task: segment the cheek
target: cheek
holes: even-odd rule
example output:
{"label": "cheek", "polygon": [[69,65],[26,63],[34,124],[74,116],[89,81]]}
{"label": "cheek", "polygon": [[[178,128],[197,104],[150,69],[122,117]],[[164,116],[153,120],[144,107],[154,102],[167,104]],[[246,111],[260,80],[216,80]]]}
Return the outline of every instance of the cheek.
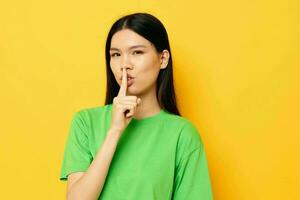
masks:
{"label": "cheek", "polygon": [[115,78],[117,82],[120,80],[117,80],[121,77],[118,77],[119,75],[116,70],[116,68],[111,66],[112,67],[110,67]]}
{"label": "cheek", "polygon": [[115,60],[111,60],[110,63],[110,67],[114,74],[116,74],[117,70],[117,66],[118,66]]}
{"label": "cheek", "polygon": [[115,71],[116,67],[114,66],[116,66],[114,61],[110,61],[110,67],[113,72]]}
{"label": "cheek", "polygon": [[156,82],[159,71],[158,72],[155,66],[145,66],[141,68],[140,69],[138,74],[137,74],[139,82],[143,82],[143,86],[144,84],[148,85],[152,84],[155,82]]}
{"label": "cheek", "polygon": [[144,57],[143,57],[139,60],[137,60],[136,65],[140,70],[138,70],[142,73],[148,74],[152,76],[153,75],[157,73],[157,70],[159,70],[159,67],[156,59],[153,55],[149,55]]}

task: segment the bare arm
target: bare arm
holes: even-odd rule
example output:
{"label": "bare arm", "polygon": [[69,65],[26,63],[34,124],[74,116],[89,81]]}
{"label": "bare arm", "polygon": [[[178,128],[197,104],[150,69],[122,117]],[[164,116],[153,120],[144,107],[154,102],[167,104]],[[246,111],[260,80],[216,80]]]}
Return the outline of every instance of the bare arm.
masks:
{"label": "bare arm", "polygon": [[108,171],[120,137],[121,136],[121,132],[113,129],[109,129],[107,133],[106,137],[101,147],[98,151],[94,159],[86,172],[73,173],[68,176],[68,180],[67,199],[70,200],[94,200],[98,199],[103,187]]}

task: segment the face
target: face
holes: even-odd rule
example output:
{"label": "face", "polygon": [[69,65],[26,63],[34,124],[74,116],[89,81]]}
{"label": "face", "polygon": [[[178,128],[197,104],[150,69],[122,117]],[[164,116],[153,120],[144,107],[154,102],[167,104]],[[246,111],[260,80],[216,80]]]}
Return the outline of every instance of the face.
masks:
{"label": "face", "polygon": [[167,60],[169,55],[167,50],[165,50],[161,53],[158,53],[152,43],[135,32],[128,29],[124,29],[117,32],[113,35],[111,42],[110,57],[110,66],[115,78],[119,85],[121,85],[122,79],[122,69],[125,68],[127,72],[127,77],[133,77],[130,81],[130,78],[127,83],[127,94],[141,95],[147,92],[152,89],[156,89],[156,82],[160,69],[165,68],[167,64]]}

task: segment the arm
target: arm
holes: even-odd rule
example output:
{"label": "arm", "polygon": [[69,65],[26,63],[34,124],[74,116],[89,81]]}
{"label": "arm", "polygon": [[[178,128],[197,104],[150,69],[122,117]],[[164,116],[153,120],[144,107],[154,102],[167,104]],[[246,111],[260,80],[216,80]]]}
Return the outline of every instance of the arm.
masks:
{"label": "arm", "polygon": [[210,176],[204,147],[203,145],[196,149],[191,152],[184,158],[180,162],[180,163],[176,169],[176,175],[174,187],[173,200],[193,200],[197,199],[206,200],[213,200],[213,193],[211,185]]}
{"label": "arm", "polygon": [[68,188],[67,195],[67,200],[78,200],[76,199],[85,200],[94,200],[98,199],[103,187],[109,168],[112,159],[116,149],[119,139],[121,135],[121,132],[110,128],[100,149],[97,153],[94,159],[86,172],[80,177],[75,180],[72,178],[70,178],[71,182],[69,183],[70,187]]}
{"label": "arm", "polygon": [[181,132],[181,136],[178,145],[176,163],[175,176],[173,196],[172,200],[194,200],[198,199],[205,200],[213,200],[213,193],[211,185],[208,163],[204,146],[201,136],[198,131],[196,126],[190,122],[185,125]]}

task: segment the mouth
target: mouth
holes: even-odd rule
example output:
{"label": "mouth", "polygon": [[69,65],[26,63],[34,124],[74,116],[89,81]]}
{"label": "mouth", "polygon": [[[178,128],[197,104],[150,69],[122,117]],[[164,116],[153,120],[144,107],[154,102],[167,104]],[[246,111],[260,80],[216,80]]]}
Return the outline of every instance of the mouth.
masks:
{"label": "mouth", "polygon": [[[135,78],[130,75],[127,75],[127,80],[129,79],[133,79]],[[120,79],[122,80],[123,79],[122,75]]]}
{"label": "mouth", "polygon": [[132,85],[134,81],[132,80],[135,78],[128,77],[127,80],[127,87],[131,86]]}

